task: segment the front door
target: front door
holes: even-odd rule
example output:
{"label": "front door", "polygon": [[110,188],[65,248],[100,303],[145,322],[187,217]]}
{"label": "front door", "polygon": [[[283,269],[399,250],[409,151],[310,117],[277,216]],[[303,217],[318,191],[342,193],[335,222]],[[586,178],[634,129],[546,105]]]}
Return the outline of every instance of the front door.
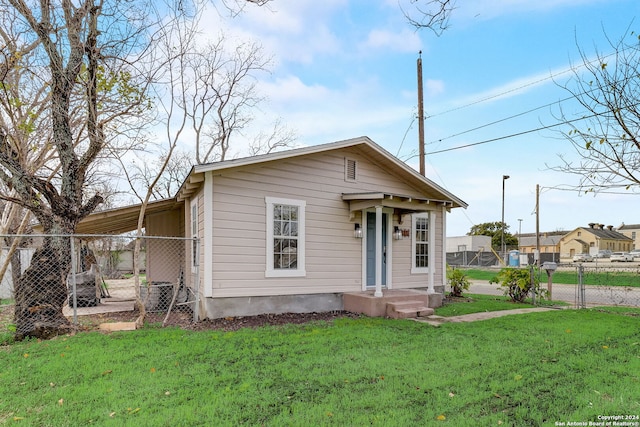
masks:
{"label": "front door", "polygon": [[[375,248],[376,236],[376,216],[375,212],[367,212],[366,243],[366,281],[367,287],[375,287],[376,271],[376,252]],[[382,247],[382,269],[381,280],[382,286],[386,286],[387,270],[387,219],[388,221],[387,213],[382,213],[382,237],[381,241]]]}

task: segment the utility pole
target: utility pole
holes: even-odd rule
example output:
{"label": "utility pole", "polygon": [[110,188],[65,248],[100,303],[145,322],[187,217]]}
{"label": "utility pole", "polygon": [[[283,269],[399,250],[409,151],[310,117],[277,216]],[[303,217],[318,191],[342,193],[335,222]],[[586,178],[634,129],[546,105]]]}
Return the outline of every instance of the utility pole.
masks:
{"label": "utility pole", "polygon": [[536,242],[537,260],[537,265],[539,270],[540,268],[540,241],[539,218],[539,184],[537,184],[536,187],[536,201],[535,206],[536,206],[535,210],[536,214]]}
{"label": "utility pole", "polygon": [[419,145],[420,171],[421,175],[425,176],[425,153],[424,130],[423,94],[422,69],[421,50],[417,61],[418,89],[418,123]]}
{"label": "utility pole", "polygon": [[505,261],[507,261],[506,250],[504,239],[504,235],[505,223],[504,216],[505,194],[505,181],[511,177],[508,175],[503,175],[502,180],[502,206],[501,229],[501,255]]}

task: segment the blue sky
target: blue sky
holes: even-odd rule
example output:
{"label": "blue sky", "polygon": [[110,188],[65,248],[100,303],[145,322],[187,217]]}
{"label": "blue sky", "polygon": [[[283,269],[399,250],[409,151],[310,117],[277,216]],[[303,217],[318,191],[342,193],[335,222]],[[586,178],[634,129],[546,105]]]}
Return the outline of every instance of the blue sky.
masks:
{"label": "blue sky", "polygon": [[[298,145],[312,145],[365,135],[417,169],[417,96],[416,59],[422,50],[425,112],[425,133],[428,177],[470,204],[467,210],[456,209],[448,216],[447,235],[465,235],[474,224],[501,220],[502,175],[511,176],[505,183],[505,221],[516,234],[521,223],[522,233],[535,231],[535,187],[540,184],[540,231],[570,230],[593,221],[611,225],[640,223],[640,195],[600,194],[594,196],[550,189],[575,183],[576,177],[548,170],[546,165],[559,165],[559,154],[572,156],[571,146],[554,131],[546,130],[466,148],[428,154],[528,131],[556,123],[557,106],[542,107],[568,97],[568,93],[557,85],[568,77],[571,65],[580,63],[578,45],[590,56],[596,48],[607,54],[610,50],[603,33],[617,40],[629,27],[640,33],[640,23],[633,20],[640,12],[640,2],[630,0],[458,0],[449,28],[439,38],[428,30],[417,31],[406,22],[396,0],[274,0],[264,8],[249,8],[238,18],[214,25],[213,13],[205,22],[212,28],[223,27],[228,36],[260,40],[266,53],[273,56],[272,73],[261,76],[257,88],[268,98],[255,126],[261,126],[278,117],[298,135]],[[563,108],[572,113],[576,106],[564,101]],[[536,109],[509,120],[502,119]]]}

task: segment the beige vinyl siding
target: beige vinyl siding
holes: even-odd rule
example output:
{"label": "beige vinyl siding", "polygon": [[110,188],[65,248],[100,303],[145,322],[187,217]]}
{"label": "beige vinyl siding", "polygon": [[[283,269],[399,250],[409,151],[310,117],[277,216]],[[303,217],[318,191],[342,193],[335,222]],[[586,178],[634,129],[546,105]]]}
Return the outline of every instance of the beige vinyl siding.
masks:
{"label": "beige vinyl siding", "polygon": [[[429,284],[429,277],[428,273],[411,274],[412,260],[412,238],[410,236],[398,241],[393,240],[393,272],[392,281],[394,289],[401,289],[421,287],[426,288]],[[440,209],[430,211],[430,215],[435,215],[435,241],[429,243],[434,245],[430,252],[434,255],[429,260],[429,268],[434,269],[434,286],[442,285],[443,275],[441,270],[442,260],[442,246],[443,242],[442,235],[443,229],[442,210]],[[409,229],[412,234],[411,225],[411,214],[404,214],[402,224],[398,223],[395,217],[392,226],[398,226],[402,229]]]}
{"label": "beige vinyl siding", "polygon": [[[404,194],[417,192],[397,179],[383,172],[380,166],[371,163],[356,150],[341,150],[224,171],[213,175],[213,205],[215,209],[213,217],[213,297],[276,295],[357,291],[362,290],[362,241],[353,237],[354,222],[362,222],[358,212],[351,221],[348,203],[342,201],[342,193],[383,191]],[[274,197],[306,201],[306,229],[306,277],[266,278],[266,212],[265,197]],[[357,182],[345,181],[345,157],[357,160]],[[396,261],[410,272],[410,252],[396,251],[394,246],[394,268]],[[416,287],[416,277],[398,276],[406,280],[402,287]]]}
{"label": "beige vinyl siding", "polygon": [[204,241],[205,218],[204,211],[204,195],[203,191],[199,191],[197,195],[198,226],[198,236],[196,236],[200,239],[199,252],[199,265],[204,267],[204,256],[205,258]]}

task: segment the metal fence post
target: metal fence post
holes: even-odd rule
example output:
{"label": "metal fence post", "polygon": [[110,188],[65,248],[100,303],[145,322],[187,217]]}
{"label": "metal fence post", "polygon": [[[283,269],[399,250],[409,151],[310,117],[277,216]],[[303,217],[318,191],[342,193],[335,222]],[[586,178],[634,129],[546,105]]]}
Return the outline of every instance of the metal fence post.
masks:
{"label": "metal fence post", "polygon": [[73,309],[73,322],[76,326],[78,324],[77,313],[77,301],[76,272],[76,264],[75,249],[74,240],[73,236],[69,236],[70,241],[71,263],[71,283],[72,287]]}
{"label": "metal fence post", "polygon": [[532,305],[536,305],[536,295],[535,276],[533,267],[532,264],[529,268],[530,287],[532,294]]}
{"label": "metal fence post", "polygon": [[196,242],[195,247],[194,263],[196,268],[195,271],[194,283],[195,299],[193,313],[193,321],[196,322],[199,320],[199,311],[200,289],[200,265],[199,261],[200,253],[200,239],[196,237],[195,242]]}
{"label": "metal fence post", "polygon": [[586,308],[586,287],[584,281],[584,274],[581,274],[580,286],[581,292],[581,300],[582,304],[581,308]]}
{"label": "metal fence post", "polygon": [[585,304],[584,297],[585,299],[584,284],[584,268],[582,264],[578,264],[578,274],[577,297],[577,308],[585,308]]}

